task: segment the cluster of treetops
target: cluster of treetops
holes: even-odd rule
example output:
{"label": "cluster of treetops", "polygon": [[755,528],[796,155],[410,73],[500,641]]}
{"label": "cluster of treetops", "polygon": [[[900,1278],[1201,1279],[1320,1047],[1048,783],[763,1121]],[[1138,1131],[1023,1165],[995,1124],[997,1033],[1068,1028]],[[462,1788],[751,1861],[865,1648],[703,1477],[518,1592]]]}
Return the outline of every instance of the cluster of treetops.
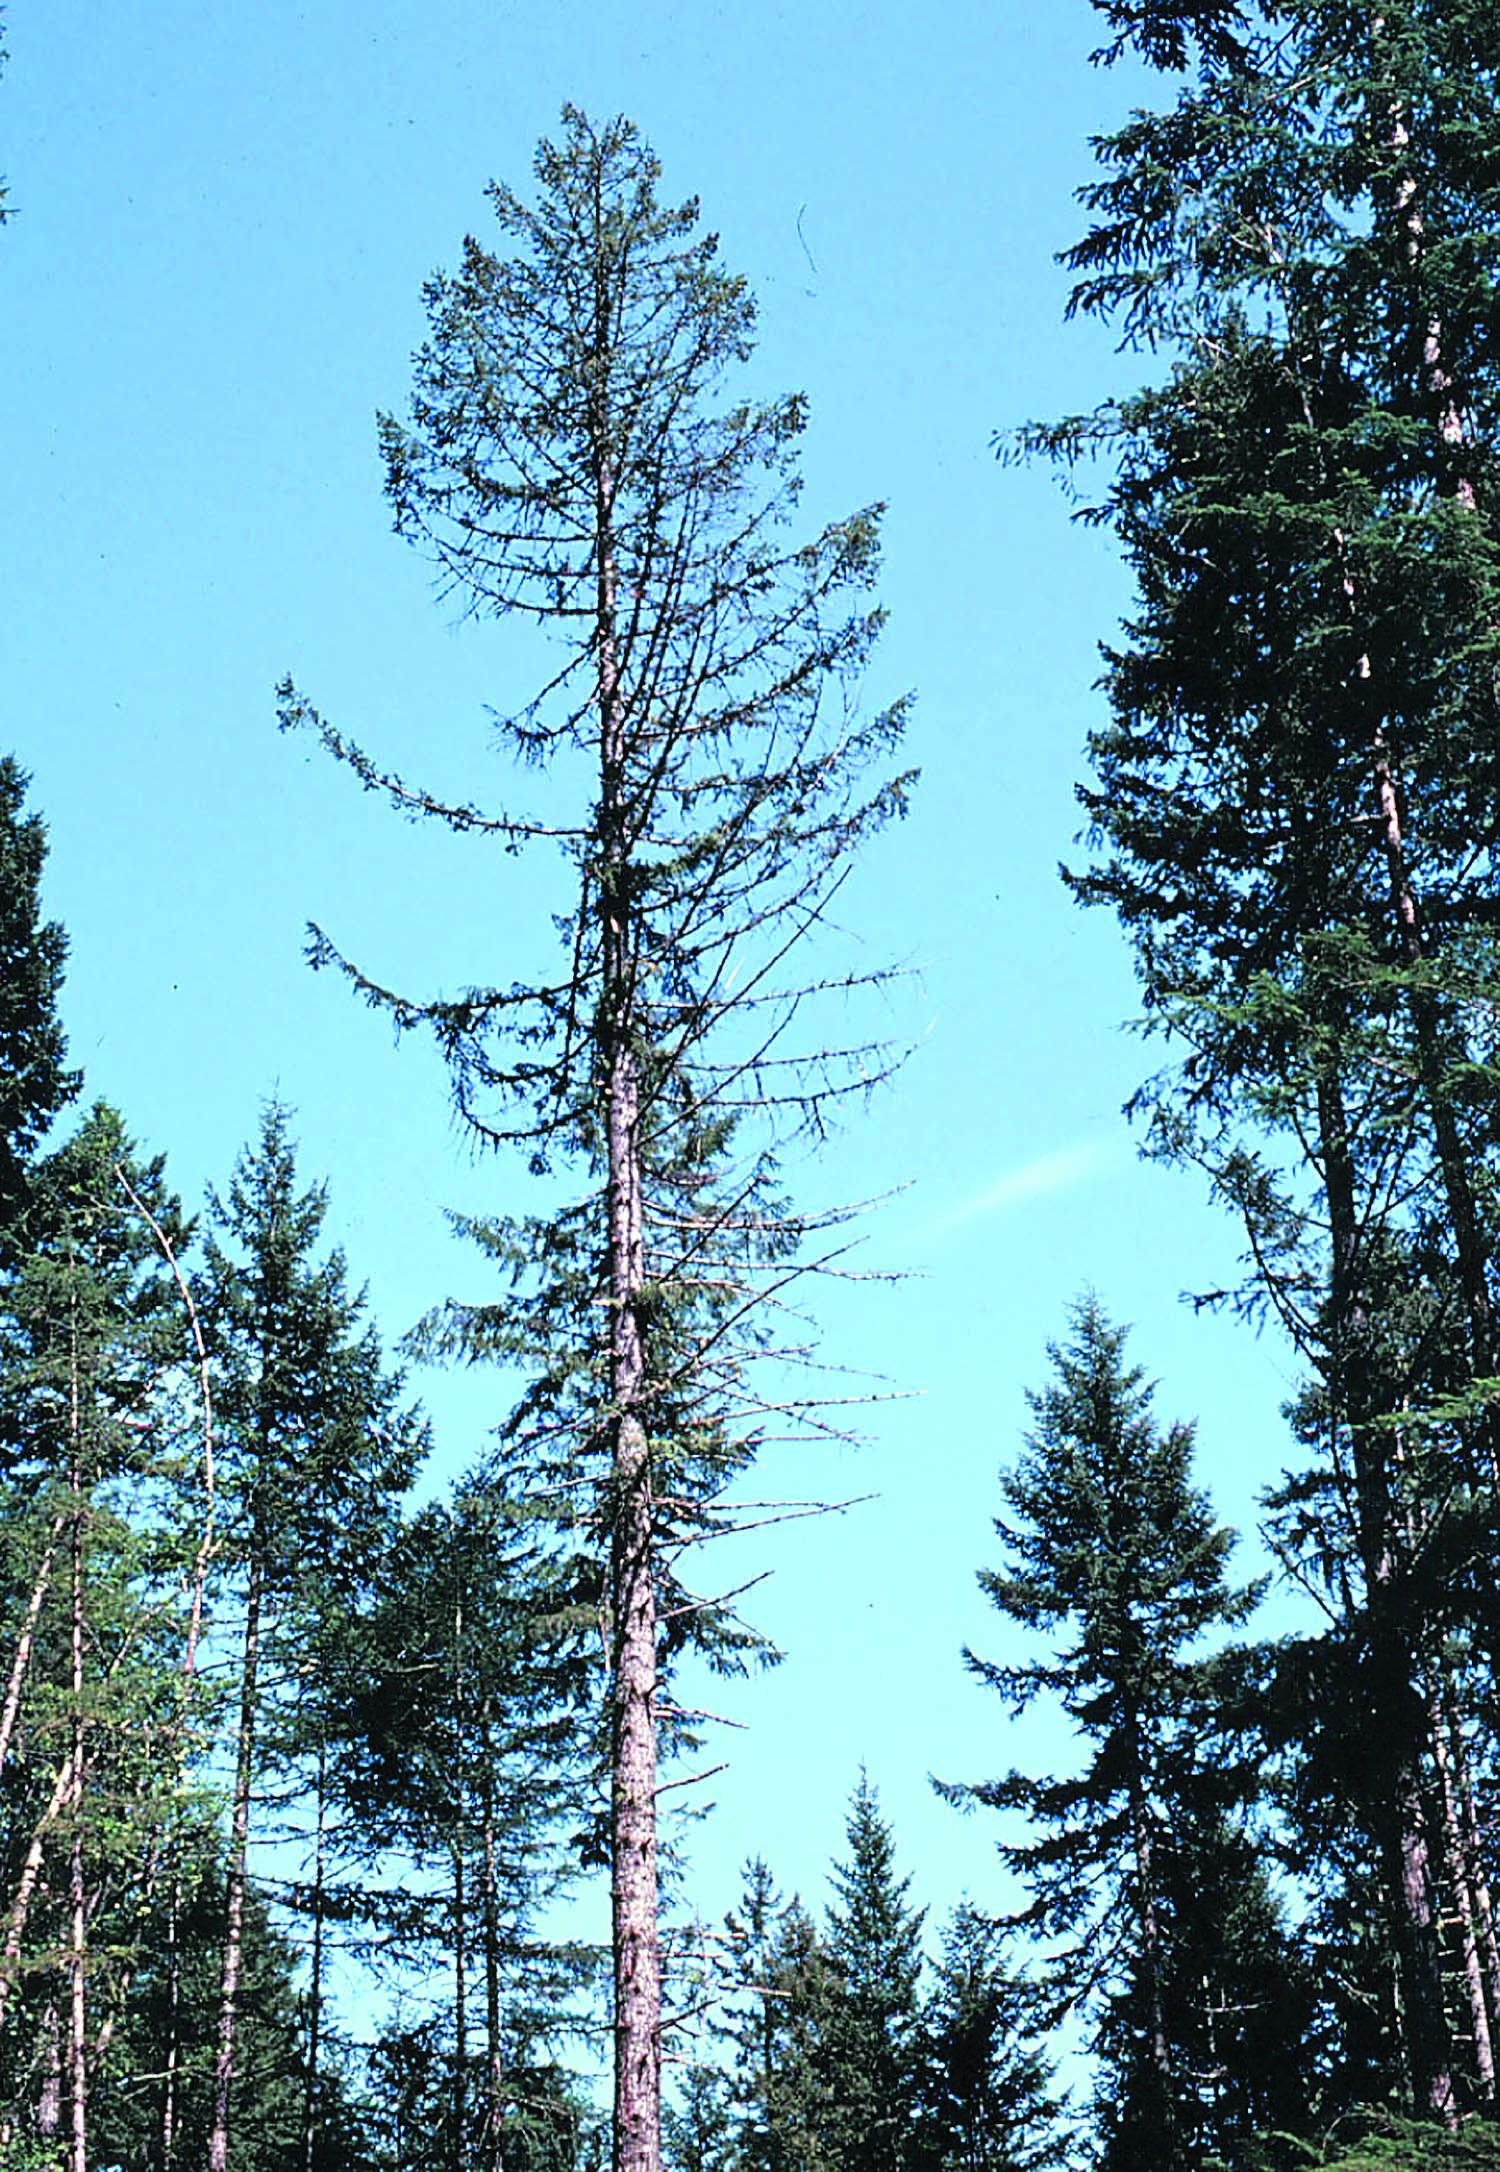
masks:
{"label": "cluster of treetops", "polygon": [[[14,761],[0,763],[4,1199],[0,1329],[5,1641],[0,1709],[0,2163],[158,2171],[205,2162],[275,2172],[582,2172],[608,2161],[609,2135],[588,2076],[600,2048],[601,1956],[555,1935],[555,1901],[598,1855],[595,1604],[581,1567],[538,1545],[501,1468],[481,1468],[420,1509],[408,1498],[428,1437],[324,1234],[325,1192],[298,1177],[287,1111],[275,1105],[196,1225],[105,1104],[75,1120],[57,1003],[65,943],[39,907],[45,835]],[[1260,1593],[1228,1579],[1232,1540],[1193,1481],[1191,1428],[1159,1430],[1120,1331],[1088,1297],[1057,1348],[1022,1456],[1004,1478],[998,1565],[981,1573],[1020,1659],[969,1662],[1012,1708],[1058,1702],[1083,1752],[1076,1770],[943,1789],[1013,1813],[1001,1851],[1030,1900],[1006,1915],[965,1905],[930,1939],[872,1789],[860,1779],[821,1923],[756,1860],[724,1924],[668,1925],[669,1994],[688,2014],[672,2041],[662,2151],[673,2172],[1063,2172],[1067,2167],[1486,2165],[1489,2127],[1413,2124],[1396,1940],[1373,1815],[1394,1747],[1372,1732],[1369,1634],[1358,1622],[1351,1538],[1324,1580],[1347,1589],[1349,1618],[1276,1646],[1238,1640]],[[1428,1686],[1421,1817],[1442,1899],[1440,1998],[1463,2105],[1487,2102],[1478,2058],[1495,1954],[1480,1865],[1493,1786],[1484,1665],[1451,1631]],[[1091,2107],[1059,2087],[1054,2031],[1082,2013],[1098,2058]],[[1300,1480],[1277,1496],[1271,1533],[1284,1555],[1324,1489]]]}
{"label": "cluster of treetops", "polygon": [[[537,158],[541,211],[492,191],[509,259],[469,244],[461,274],[434,280],[410,423],[383,425],[392,503],[475,610],[526,609],[575,646],[543,697],[502,722],[521,754],[593,748],[599,789],[564,840],[582,882],[560,983],[415,1006],[384,994],[319,937],[315,956],[441,1042],[461,1114],[590,1181],[578,1209],[468,1228],[517,1295],[435,1318],[413,1349],[535,1365],[504,1441],[440,1503],[407,1505],[426,1432],[362,1311],[276,1107],[196,1227],[106,1106],[75,1124],[58,1005],[64,941],[40,906],[44,835],[14,763],[0,768],[0,1913],[0,2155],[7,2167],[583,2167],[609,2152],[619,2172],[1010,2172],[1080,2162],[1114,2172],[1493,2164],[1500,1956],[1494,1913],[1500,1526],[1500,951],[1500,6],[1493,0],[1094,0],[1112,44],[1172,78],[1172,98],[1101,140],[1073,299],[1162,363],[1146,390],[1006,442],[1102,471],[1095,504],[1135,578],[1136,605],[1106,660],[1076,894],[1119,916],[1163,1061],[1134,1104],[1149,1153],[1196,1169],[1246,1233],[1244,1286],[1200,1296],[1278,1323],[1301,1365],[1285,1471],[1265,1496],[1264,1542],[1311,1625],[1261,1641],[1180,1427],[1160,1428],[1120,1329],[1087,1297],[1054,1347],[981,1578],[1002,1625],[972,1666],[1004,1712],[1045,1703],[1070,1723],[1074,1762],[942,1785],[995,1818],[1006,1893],[924,1943],[873,1794],[861,1784],[821,1926],[752,1864],[742,1904],[712,1933],[657,1902],[655,1760],[691,1735],[664,1687],[686,1642],[732,1669],[754,1645],[674,1579],[683,1547],[723,1522],[755,1439],[749,1361],[777,1347],[758,1310],[818,1222],[789,1213],[748,1129],[783,1106],[815,1126],[832,1094],[781,1041],[823,971],[771,998],[730,964],[759,954],[769,974],[821,918],[847,848],[903,804],[906,779],[852,780],[896,743],[902,705],[861,726],[816,690],[855,676],[875,637],[873,511],[786,551],[803,402],[712,408],[715,387],[749,360],[754,309],[629,127],[571,113]],[[517,844],[557,833],[435,801],[384,772],[287,688],[282,711],[402,809]],[[554,1934],[558,1896],[596,1864],[614,1881],[611,1969]],[[1092,2106],[1063,2103],[1048,2044],[1081,2027],[1098,2077]],[[600,2036],[614,2038],[615,2110],[604,2120],[583,2077]]]}

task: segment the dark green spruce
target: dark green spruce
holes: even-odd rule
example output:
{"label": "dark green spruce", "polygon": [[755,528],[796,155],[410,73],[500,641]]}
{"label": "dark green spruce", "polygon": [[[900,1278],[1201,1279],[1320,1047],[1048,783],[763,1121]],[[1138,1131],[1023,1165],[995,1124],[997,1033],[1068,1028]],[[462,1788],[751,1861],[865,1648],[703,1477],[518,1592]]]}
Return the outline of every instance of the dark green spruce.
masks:
{"label": "dark green spruce", "polygon": [[381,2065],[399,2061],[402,2041],[420,2042],[429,2165],[488,2172],[546,2160],[560,2123],[571,2138],[584,2116],[567,2064],[580,2055],[589,1990],[598,1989],[590,1957],[541,1934],[538,1924],[565,1889],[593,1809],[577,1714],[591,1687],[573,1596],[500,1488],[477,1477],[411,1516],[380,1556],[373,1599],[329,1653],[323,1689],[328,1792],[345,1850],[356,1854],[355,1876],[336,1900],[338,1915],[358,1919],[407,1989],[400,2028],[382,2037]]}
{"label": "dark green spruce", "polygon": [[[377,1334],[363,1321],[364,1299],[349,1292],[343,1255],[320,1248],[327,1192],[299,1184],[288,1111],[271,1103],[253,1146],[240,1155],[225,1199],[213,1199],[198,1300],[215,1366],[221,1505],[219,1566],[236,1614],[222,1632],[232,1638],[237,1674],[219,2012],[208,2150],[209,2172],[226,2172],[236,2072],[253,1813],[267,1775],[293,1771],[317,1747],[307,1725],[320,1697],[319,1656],[341,1616],[360,1600],[369,1568],[383,1554],[403,1495],[426,1443],[423,1424],[401,1401],[402,1381],[383,1364]],[[308,2156],[318,2119],[315,2040],[309,2047]],[[315,2030],[321,1986],[315,1971],[311,2020]],[[315,1877],[311,1897],[318,1910],[322,1893]]]}
{"label": "dark green spruce", "polygon": [[990,1782],[941,1785],[947,1799],[1020,1815],[1031,1835],[998,1843],[1001,1856],[1032,1890],[1022,1921],[1054,1943],[1056,1997],[1091,2014],[1104,2071],[1099,2094],[1101,2163],[1112,2172],[1171,2172],[1199,2164],[1202,2151],[1298,2116],[1308,2012],[1255,1851],[1238,1825],[1253,1784],[1221,1726],[1226,1661],[1211,1648],[1248,1619],[1258,1592],[1227,1581],[1233,1539],[1193,1481],[1191,1427],[1156,1428],[1149,1385],[1124,1356],[1125,1335],[1089,1296],[1076,1305],[1067,1342],[1050,1347],[1053,1381],[1030,1398],[1036,1421],[1020,1462],[1002,1479],[1001,1565],[980,1571],[982,1589],[1016,1632],[1015,1657],[965,1659],[1013,1712],[1054,1699],[1084,1747],[1081,1770],[1058,1773],[1014,1772]]}
{"label": "dark green spruce", "polygon": [[1249,11],[1216,36],[1155,48],[1151,11],[1105,10],[1147,60],[1189,63],[1179,94],[1101,142],[1088,232],[1070,253],[1075,303],[1165,359],[1141,393],[1030,435],[1067,458],[1098,450],[1114,474],[1092,516],[1113,528],[1135,580],[1136,604],[1105,665],[1111,720],[1094,734],[1086,807],[1094,856],[1071,880],[1085,902],[1110,905],[1127,931],[1165,1068],[1137,1097],[1153,1152],[1196,1165],[1245,1227],[1250,1256],[1238,1303],[1283,1325],[1310,1374],[1299,1423],[1317,1461],[1284,1487],[1271,1529],[1285,1562],[1333,1600],[1329,1647],[1306,1658],[1347,1701],[1320,1731],[1377,1744],[1355,1812],[1381,1887],[1386,1942],[1398,1961],[1391,2084],[1444,2123],[1495,2097],[1496,1947],[1480,1833],[1486,1724],[1470,1696],[1494,1648],[1500,1357],[1494,1291],[1500,794],[1500,541],[1494,514],[1500,379],[1496,350],[1500,12],[1485,0],[1310,0]]}

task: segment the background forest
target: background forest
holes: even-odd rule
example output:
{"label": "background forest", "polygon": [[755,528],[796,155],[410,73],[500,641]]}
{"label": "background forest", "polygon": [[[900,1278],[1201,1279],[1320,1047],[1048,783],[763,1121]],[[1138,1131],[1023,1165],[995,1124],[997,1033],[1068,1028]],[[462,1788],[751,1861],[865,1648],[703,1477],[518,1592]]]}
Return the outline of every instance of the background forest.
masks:
{"label": "background forest", "polygon": [[1497,2156],[1495,1030],[1500,12],[1450,0],[1098,0],[1048,24],[954,6],[916,34],[893,10],[705,25],[663,5],[624,25],[458,0],[428,16],[393,0],[371,14],[272,7],[253,26],[11,10],[3,258],[15,298],[5,575],[14,754],[0,760],[0,2159],[5,2165],[872,2172],[1488,2164]]}

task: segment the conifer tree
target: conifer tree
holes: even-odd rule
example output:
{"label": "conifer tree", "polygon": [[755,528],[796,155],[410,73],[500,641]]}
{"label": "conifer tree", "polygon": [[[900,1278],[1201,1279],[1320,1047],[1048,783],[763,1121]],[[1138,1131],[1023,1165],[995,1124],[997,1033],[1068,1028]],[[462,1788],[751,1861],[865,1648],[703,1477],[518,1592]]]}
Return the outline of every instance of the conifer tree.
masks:
{"label": "conifer tree", "polygon": [[1008,1966],[1006,1929],[963,1902],[945,1927],[933,1987],[923,2005],[921,2113],[916,2160],[924,2172],[1054,2172],[1069,2162],[1070,2136],[1052,2088],[1052,2067],[1040,2045],[1044,2016],[1034,1988],[1015,1976]]}
{"label": "conifer tree", "polygon": [[788,2172],[822,2165],[826,2158],[822,2137],[826,2099],[819,2047],[832,1989],[832,1966],[823,1937],[799,1899],[783,1900],[765,1860],[756,1856],[745,1865],[741,1901],[725,1920],[725,1936],[732,1959],[731,2019],[726,2033],[734,2048],[730,2078],[734,2172]]}
{"label": "conifer tree", "polygon": [[65,1067],[66,1046],[57,1007],[67,943],[59,924],[41,919],[40,885],[46,857],[46,829],[40,817],[24,811],[28,778],[11,756],[0,759],[0,1268],[12,1263],[24,1233],[28,1162],[40,1147],[50,1123],[77,1091],[78,1076]]}
{"label": "conifer tree", "polygon": [[[1240,2116],[1196,2088],[1195,2064],[1208,2006],[1266,2013],[1281,2066],[1300,2067],[1299,2004],[1287,1999],[1289,1977],[1269,1895],[1255,1937],[1234,1935],[1233,1902],[1253,1890],[1242,1846],[1235,1886],[1214,1898],[1235,1851],[1228,1822],[1246,1780],[1226,1753],[1219,1711],[1219,1665],[1202,1643],[1245,1622],[1258,1594],[1226,1579],[1233,1540],[1192,1480],[1192,1429],[1156,1430],[1150,1386],[1124,1356],[1125,1337],[1090,1295],[1075,1305],[1069,1341],[1048,1347],[1055,1379],[1030,1399],[1036,1422],[1019,1464],[1003,1477],[1002,1563],[978,1578],[997,1610],[1045,1650],[1012,1662],[965,1654],[968,1666],[1015,1710],[1055,1697],[1088,1749],[1078,1774],[1011,1774],[988,1783],[940,1786],[947,1799],[1021,1814],[1036,1830],[1032,1838],[999,1843],[1001,1857],[1031,1885],[1033,1899],[1019,1920],[1068,1943],[1054,1964],[1057,1988],[1071,2003],[1090,2001],[1112,2080],[1105,2092],[1105,2162],[1116,2172],[1189,2166],[1201,2141]],[[1264,2045],[1221,2039],[1220,2062],[1252,2096]],[[1222,1859],[1209,1879],[1194,1854],[1196,1833],[1208,1834]]]}
{"label": "conifer tree", "polygon": [[218,1371],[220,1489],[226,1511],[222,1543],[239,1603],[236,1706],[220,2001],[208,2159],[212,2172],[226,2172],[237,2039],[253,1801],[261,1771],[296,1754],[298,1739],[287,1705],[333,1614],[350,1604],[378,1553],[425,1442],[421,1423],[400,1401],[402,1382],[384,1368],[376,1332],[362,1323],[363,1300],[348,1293],[342,1253],[317,1257],[327,1198],[323,1186],[300,1190],[287,1110],[273,1103],[264,1112],[258,1140],[237,1162],[225,1201],[214,1199],[199,1301]]}
{"label": "conifer tree", "polygon": [[3,1705],[3,1856],[6,1877],[0,1974],[5,2129],[38,2139],[77,2172],[87,2172],[93,2083],[108,2061],[135,1965],[139,1917],[150,1904],[183,1751],[177,1607],[185,1548],[176,1520],[176,1446],[162,1380],[180,1346],[172,1292],[155,1239],[137,1208],[146,1201],[158,1228],[184,1234],[159,1161],[142,1167],[114,1110],[97,1105],[74,1136],[29,1171],[26,1246],[5,1285],[0,1315],[0,1430],[7,1456],[7,1643]]}
{"label": "conifer tree", "polygon": [[542,1938],[537,1925],[566,1884],[592,1804],[575,1715],[589,1682],[569,1593],[500,1489],[478,1474],[404,1523],[380,1558],[371,1602],[331,1650],[325,1709],[329,1791],[347,1853],[382,1878],[383,1891],[347,1886],[336,1900],[340,1914],[365,1919],[389,1961],[401,1955],[434,2011],[427,2041],[429,2076],[447,2075],[435,2147],[451,2168],[509,2166],[525,2138],[529,2099],[579,2020],[578,1993],[592,1973],[573,1950]]}
{"label": "conifer tree", "polygon": [[665,2105],[663,2117],[663,2159],[670,2172],[729,2172],[733,2164],[732,2143],[733,2123],[727,2077],[711,2065],[695,2062],[687,2068],[674,2101]]}
{"label": "conifer tree", "polygon": [[827,2162],[839,2172],[905,2172],[916,2165],[920,2092],[919,1986],[923,1964],[921,1937],[923,1912],[907,1905],[910,1879],[896,1876],[894,1839],[866,1775],[860,1774],[846,1823],[847,1858],[832,1870],[836,1898],[830,1907],[826,1940],[830,1980],[819,2036],[815,2070],[822,2095],[821,2139]]}
{"label": "conifer tree", "polygon": [[[1055,450],[1107,449],[1118,475],[1095,514],[1115,526],[1137,580],[1139,603],[1106,671],[1113,718],[1091,741],[1096,781],[1084,794],[1098,853],[1074,884],[1085,901],[1111,904],[1131,935],[1149,1014],[1177,1058],[1139,1097],[1155,1151],[1198,1163],[1247,1228],[1252,1277],[1241,1301],[1273,1309],[1312,1368],[1322,1466],[1285,1489],[1293,1561],[1331,1560],[1349,1607],[1335,1639],[1369,1663],[1343,1683],[1380,1753],[1360,1815],[1377,1853],[1399,1965],[1406,2082],[1417,2108],[1452,2122],[1464,2088],[1494,2097],[1493,2025],[1471,1980],[1456,2034],[1442,1987],[1441,1918],[1476,1914],[1469,1878],[1448,1871],[1430,1680],[1443,1641],[1489,1617],[1496,1518],[1494,1070],[1497,736],[1494,663],[1500,615],[1500,552],[1492,506],[1499,385],[1493,351],[1497,13],[1491,4],[1274,3],[1224,22],[1228,37],[1154,43],[1153,11],[1104,6],[1111,25],[1149,60],[1193,70],[1171,109],[1139,114],[1100,146],[1103,174],[1085,196],[1095,223],[1071,253],[1076,307],[1112,318],[1131,340],[1176,352],[1171,376],[1136,396],[1033,436]],[[1342,1495],[1341,1529],[1298,1512]]]}
{"label": "conifer tree", "polygon": [[404,1028],[430,1028],[448,1062],[458,1111],[483,1137],[522,1143],[533,1169],[582,1180],[577,1203],[508,1227],[467,1225],[517,1276],[509,1302],[449,1315],[453,1347],[525,1362],[535,1383],[518,1427],[535,1490],[595,1543],[607,1651],[613,1902],[616,2162],[620,2172],[657,2172],[662,2044],[655,1804],[664,1665],[686,1638],[742,1650],[732,1609],[674,1583],[681,1545],[723,1518],[717,1502],[766,1421],[746,1363],[787,1346],[787,1318],[761,1301],[784,1288],[819,1221],[788,1208],[774,1181],[777,1132],[822,1126],[831,1094],[868,1085],[884,1060],[801,1038],[805,998],[854,979],[822,949],[799,964],[860,841],[904,804],[905,780],[880,777],[903,712],[860,715],[852,691],[880,623],[865,597],[876,567],[877,509],[867,508],[798,544],[788,539],[804,400],[750,404],[739,387],[753,343],[754,303],[699,229],[697,205],[661,202],[656,159],[628,121],[596,126],[568,108],[560,140],[540,146],[534,206],[498,184],[489,192],[505,255],[469,239],[460,270],[433,279],[410,419],[381,425],[396,526],[430,552],[464,611],[515,615],[558,636],[556,667],[533,699],[502,701],[494,721],[511,752],[584,778],[574,810],[549,823],[447,801],[386,771],[285,687],[282,722],[305,725],[395,806],[511,847],[551,840],[567,854],[576,882],[557,973],[547,986],[509,986],[497,960],[479,986],[438,1002],[396,997],[317,936],[315,960],[339,965]]}
{"label": "conifer tree", "polygon": [[[165,1890],[140,1926],[140,1957],[108,2073],[97,2092],[94,2161],[129,2172],[162,2172],[165,2165],[199,2168],[207,2161],[213,2117],[213,2079],[222,1972],[223,1874],[221,1835],[203,1824],[180,1859],[170,1921]],[[306,2082],[296,1950],[274,1921],[267,1897],[252,1884],[245,1897],[237,2030],[239,2074],[230,2172],[367,2172],[377,2158],[355,2078],[324,2058],[319,2129],[309,2165],[301,2123]],[[164,2130],[164,2046],[176,2045],[170,2140]]]}

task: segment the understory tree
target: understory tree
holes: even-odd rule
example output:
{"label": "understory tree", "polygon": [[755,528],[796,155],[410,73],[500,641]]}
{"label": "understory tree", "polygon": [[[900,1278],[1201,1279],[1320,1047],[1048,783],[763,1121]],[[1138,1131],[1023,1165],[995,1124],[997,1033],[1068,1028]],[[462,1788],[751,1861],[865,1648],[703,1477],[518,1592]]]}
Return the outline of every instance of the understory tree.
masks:
{"label": "understory tree", "polygon": [[[343,1255],[320,1247],[327,1191],[299,1185],[287,1111],[273,1102],[264,1113],[257,1141],[240,1157],[224,1200],[214,1199],[198,1302],[215,1368],[223,1606],[238,1613],[220,1629],[235,1651],[236,1679],[219,2010],[208,2159],[211,2172],[224,2172],[229,2162],[231,2096],[240,2059],[239,2024],[253,1808],[269,1773],[287,1775],[320,1750],[320,1663],[388,1546],[399,1505],[425,1444],[425,1428],[401,1402],[402,1380],[385,1367],[375,1329],[362,1319],[363,1299],[349,1292]],[[308,2155],[315,2154],[317,2028],[309,2046]],[[315,1877],[312,1887],[314,1957],[321,1963],[322,1891]],[[322,1970],[315,1964],[313,1998],[316,2016]]]}
{"label": "understory tree", "polygon": [[1053,2087],[1053,2067],[1042,2047],[1046,2009],[1036,1987],[1014,1973],[1009,1928],[962,1902],[944,1928],[932,1986],[923,2007],[920,2123],[916,2161],[927,2172],[1060,2172],[1074,2162],[1071,2131]]}
{"label": "understory tree", "polygon": [[1020,1462],[1003,1477],[1002,1565],[980,1571],[981,1586],[1004,1619],[1026,1634],[1025,1656],[992,1660],[965,1653],[970,1668],[1016,1712],[1055,1698],[1087,1751],[1078,1773],[1013,1772],[992,1782],[942,1785],[948,1799],[1017,1815],[1031,1830],[998,1846],[1033,1894],[1020,1920],[1054,1943],[1053,1986],[1062,2003],[1090,2009],[1106,2077],[1100,2092],[1102,2162],[1114,2172],[1173,2172],[1266,2126],[1296,2123],[1312,2015],[1270,1892],[1242,1823],[1251,1782],[1224,1721],[1235,1662],[1211,1645],[1245,1622],[1258,1593],[1226,1579],[1233,1540],[1193,1482],[1191,1428],[1156,1429],[1150,1387],[1124,1356],[1125,1335],[1089,1296],[1075,1307],[1069,1341],[1050,1348],[1054,1380],[1030,1399],[1036,1422]]}
{"label": "understory tree", "polygon": [[824,1943],[829,1967],[814,2071],[822,2098],[821,2141],[824,2160],[841,2172],[907,2172],[917,2163],[921,2066],[919,1981],[923,1970],[922,1913],[906,1903],[910,1880],[896,1875],[894,1839],[866,1776],[861,1774],[846,1821],[847,1858],[833,1867],[834,1896]]}
{"label": "understory tree", "polygon": [[1014,1971],[1008,1929],[963,1903],[941,1930],[936,1965],[930,1969],[920,1941],[924,1912],[908,1904],[909,1878],[897,1876],[894,1838],[873,1789],[862,1775],[848,1809],[845,1858],[831,1867],[833,1898],[821,1924],[795,1899],[783,1900],[763,1859],[746,1864],[741,1902],[724,1920],[724,1940],[731,1956],[727,1997],[679,2083],[667,2130],[671,2172],[1029,2172],[1056,2172],[1072,2162],[1068,2124],[1052,2089],[1052,2067],[1041,2046],[1046,2024],[1035,1987]]}
{"label": "understory tree", "polygon": [[517,1362],[532,1383],[510,1437],[539,1509],[593,1555],[607,1682],[613,1911],[616,2160],[621,2172],[653,2172],[659,2158],[661,2019],[656,1813],[659,1730],[676,1724],[663,1669],[692,1642],[733,1666],[747,1645],[730,1600],[688,1590],[679,1577],[683,1545],[733,1519],[723,1496],[764,1433],[831,1422],[807,1394],[769,1409],[746,1368],[753,1357],[799,1352],[807,1331],[783,1297],[824,1225],[787,1204],[775,1168],[790,1131],[818,1132],[834,1095],[870,1085],[884,1058],[807,1032],[814,993],[852,989],[858,977],[829,955],[824,922],[856,846],[904,804],[905,780],[881,772],[902,725],[902,706],[863,714],[854,691],[880,622],[866,597],[876,568],[877,508],[792,540],[803,399],[753,403],[742,389],[756,313],[742,281],[723,270],[694,204],[663,204],[655,158],[628,121],[596,125],[567,108],[560,138],[539,148],[534,203],[492,186],[500,252],[470,238],[458,271],[433,278],[410,418],[381,424],[397,530],[431,553],[446,589],[470,615],[513,615],[555,636],[554,667],[531,699],[501,702],[493,719],[499,741],[575,794],[551,823],[454,803],[389,772],[284,687],[282,711],[399,808],[510,848],[550,842],[572,870],[556,975],[544,985],[510,984],[504,957],[475,960],[488,979],[437,1001],[396,996],[316,935],[314,962],[336,964],[403,1029],[430,1029],[449,1065],[457,1111],[485,1139],[516,1144],[548,1190],[542,1212],[506,1225],[466,1222],[512,1280],[501,1302],[451,1309],[441,1329],[454,1353]]}
{"label": "understory tree", "polygon": [[[332,1839],[354,1862],[354,1875],[329,1901],[338,1917],[362,1919],[394,1981],[413,1986],[383,2057],[420,2042],[428,2135],[424,2162],[458,2172],[528,2163],[567,2107],[572,2135],[579,2111],[560,2056],[582,2029],[581,1992],[594,1988],[588,1958],[538,1928],[565,1888],[592,1805],[576,1716],[590,1684],[571,1595],[515,1505],[481,1475],[410,1517],[379,1560],[374,1600],[331,1654],[323,1700]],[[402,1867],[398,1891],[377,1874],[393,1861]]]}
{"label": "understory tree", "polygon": [[[100,2089],[91,2139],[93,2162],[131,2172],[164,2172],[172,2165],[197,2168],[207,2163],[214,2121],[214,2072],[221,1992],[223,1936],[223,1863],[218,1834],[200,1826],[187,1847],[179,1834],[175,1882],[162,1881],[153,1906],[139,1924],[140,1958],[105,2086]],[[266,1896],[251,1885],[242,1909],[241,1960],[237,1999],[237,2083],[230,2172],[367,2172],[376,2160],[374,2126],[355,2079],[325,2056],[320,2077],[320,2120],[309,2149],[303,2118],[308,2085],[298,1953],[277,1926]],[[175,2054],[169,2069],[163,2054],[169,2045]]]}
{"label": "understory tree", "polygon": [[784,1900],[764,1859],[756,1857],[745,1865],[740,1903],[724,1921],[730,1961],[729,2017],[724,2027],[729,2143],[721,2159],[741,2172],[775,2172],[822,2161],[820,2136],[826,2099],[819,2070],[819,2044],[830,1991],[830,1963],[818,1928],[798,1899]]}

